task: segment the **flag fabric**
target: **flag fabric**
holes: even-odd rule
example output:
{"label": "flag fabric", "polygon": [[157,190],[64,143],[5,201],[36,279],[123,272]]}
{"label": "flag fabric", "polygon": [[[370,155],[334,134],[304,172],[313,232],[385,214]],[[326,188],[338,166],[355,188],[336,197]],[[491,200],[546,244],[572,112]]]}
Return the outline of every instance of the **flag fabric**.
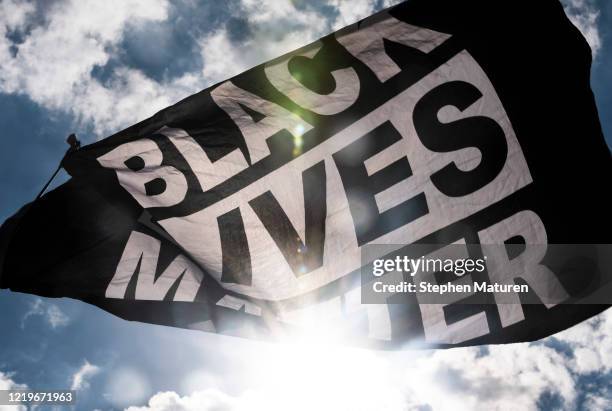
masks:
{"label": "flag fabric", "polygon": [[[323,334],[338,333],[350,343],[382,348],[412,346],[440,347],[530,341],[560,331],[607,308],[607,299],[588,299],[607,289],[607,273],[599,261],[606,253],[557,270],[545,247],[612,244],[610,180],[612,164],[602,133],[589,83],[590,48],[555,0],[541,0],[524,7],[516,2],[413,0],[385,10],[327,36],[303,48],[256,67],[194,95],[121,132],[68,154],[62,163],[72,178],[7,220],[0,230],[0,287],[50,297],[69,297],[86,301],[126,319],[254,338],[281,338],[308,329]],[[511,293],[506,302],[490,289],[488,302],[421,304],[417,296],[406,294],[404,300],[369,305],[362,300],[362,269],[387,251],[415,244],[426,245],[431,252],[462,243],[469,252],[480,244],[502,246],[517,242],[519,251],[488,259],[478,278],[486,283],[528,284],[535,303]]]}

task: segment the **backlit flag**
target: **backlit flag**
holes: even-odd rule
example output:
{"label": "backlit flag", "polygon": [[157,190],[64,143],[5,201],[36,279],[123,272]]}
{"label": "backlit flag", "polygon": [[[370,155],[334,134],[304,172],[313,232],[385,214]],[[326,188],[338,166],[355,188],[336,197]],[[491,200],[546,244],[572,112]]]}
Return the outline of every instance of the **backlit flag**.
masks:
{"label": "backlit flag", "polygon": [[[605,245],[611,243],[610,153],[604,141],[589,84],[590,48],[555,0],[537,0],[526,8],[517,2],[413,0],[393,7],[194,95],[121,132],[68,154],[63,165],[73,178],[18,213],[2,226],[1,288],[47,296],[70,297],[89,302],[126,319],[247,337],[276,339],[308,332],[373,347],[432,346],[441,347],[534,340],[568,327],[607,308],[610,297]],[[404,288],[375,303],[368,301],[363,288],[374,288],[366,273],[381,266]],[[432,295],[455,285],[468,286],[439,301],[426,301],[424,290],[408,288],[426,282]],[[453,259],[454,273],[435,265],[435,257],[452,246],[465,258]],[[433,260],[433,273],[422,268]],[[459,259],[467,272],[457,272]]]}

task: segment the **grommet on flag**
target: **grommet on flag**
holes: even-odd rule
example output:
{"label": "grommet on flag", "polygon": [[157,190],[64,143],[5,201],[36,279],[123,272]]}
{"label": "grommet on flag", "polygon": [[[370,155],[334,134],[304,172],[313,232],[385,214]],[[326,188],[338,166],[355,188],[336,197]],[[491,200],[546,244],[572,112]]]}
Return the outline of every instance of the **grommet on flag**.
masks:
{"label": "grommet on flag", "polygon": [[75,151],[81,147],[81,144],[74,133],[72,133],[67,137],[66,141],[67,143],[70,147],[67,152],[67,153]]}

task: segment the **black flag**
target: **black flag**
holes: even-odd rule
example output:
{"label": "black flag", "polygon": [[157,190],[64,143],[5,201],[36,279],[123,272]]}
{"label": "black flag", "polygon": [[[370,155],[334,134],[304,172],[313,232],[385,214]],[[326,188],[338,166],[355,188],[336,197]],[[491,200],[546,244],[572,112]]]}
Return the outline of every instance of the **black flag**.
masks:
{"label": "black flag", "polygon": [[[126,319],[256,338],[277,338],[307,330],[339,335],[352,343],[385,348],[416,344],[441,347],[534,340],[564,329],[603,310],[610,304],[610,197],[611,156],[603,138],[589,82],[591,50],[556,0],[538,0],[526,9],[516,2],[415,0],[393,7],[194,95],[117,134],[69,153],[63,164],[72,179],[25,208],[1,227],[0,287],[51,297],[70,297],[87,301]],[[462,258],[439,258],[453,248]],[[391,284],[395,286],[374,297],[368,294]]]}

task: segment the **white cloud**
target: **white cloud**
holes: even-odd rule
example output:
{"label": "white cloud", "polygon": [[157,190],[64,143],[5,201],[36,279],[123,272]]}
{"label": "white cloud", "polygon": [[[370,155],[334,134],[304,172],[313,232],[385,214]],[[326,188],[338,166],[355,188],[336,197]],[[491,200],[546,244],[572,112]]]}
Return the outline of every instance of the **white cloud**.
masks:
{"label": "white cloud", "polygon": [[[13,375],[9,373],[4,373],[0,371],[0,390],[23,390],[28,389],[27,385],[15,383],[12,379]],[[0,411],[25,411],[28,409],[24,406],[20,405],[21,406],[16,406],[0,405]]]}
{"label": "white cloud", "polygon": [[[612,345],[612,310],[540,342],[489,346],[484,350],[478,347],[423,352],[409,351],[393,353],[331,348],[272,346],[270,355],[260,350],[256,353],[241,376],[247,376],[249,389],[233,395],[216,387],[224,386],[206,379],[201,388],[183,396],[173,392],[160,392],[151,397],[146,406],[127,408],[130,411],[259,410],[326,410],[349,409],[422,410],[541,410],[543,398],[551,398],[560,409],[581,409],[603,410],[610,409],[610,388],[593,385],[584,389],[584,381],[594,374],[605,376],[612,372],[612,362],[609,357]],[[229,375],[230,387],[236,382],[236,375]]]}
{"label": "white cloud", "polygon": [[596,57],[598,52],[601,48],[602,42],[598,27],[599,11],[594,1],[592,0],[563,0],[565,10],[568,17],[577,28],[581,31],[591,48],[594,57]]}
{"label": "white cloud", "polygon": [[15,375],[13,374],[0,371],[0,390],[21,389],[27,389],[27,385],[15,383],[11,378]]}
{"label": "white cloud", "polygon": [[408,390],[412,406],[426,404],[437,410],[450,410],[451,404],[455,410],[482,410],[499,409],[538,410],[538,401],[544,393],[558,394],[566,406],[574,403],[576,395],[573,378],[564,356],[553,349],[542,345],[517,344],[506,346],[489,346],[489,355],[481,355],[478,349],[474,348],[436,352],[431,356],[419,360],[409,375],[419,376],[413,379]]}
{"label": "white cloud", "polygon": [[[329,0],[326,4],[334,9],[337,15],[333,16],[312,10],[297,9],[293,0],[241,0],[240,15],[247,19],[250,35],[241,41],[231,41],[227,26],[225,26],[200,39],[201,51],[204,64],[203,75],[211,82],[217,82],[238,74],[247,69],[306,45],[332,32],[373,14],[376,10],[377,0]],[[386,0],[383,6],[388,7],[402,0]]]}
{"label": "white cloud", "polygon": [[135,369],[127,367],[123,367],[118,369],[113,369],[112,373],[109,373],[109,377],[105,389],[104,396],[114,407],[119,408],[127,407],[131,404],[142,403],[151,395],[151,391],[150,384],[146,375]]}
{"label": "white cloud", "polygon": [[126,411],[194,411],[220,410],[231,410],[240,408],[240,400],[234,398],[216,389],[204,390],[206,391],[197,392],[189,396],[182,397],[174,392],[161,392],[154,395],[149,401],[147,406],[139,407],[128,407]]}
{"label": "white cloud", "polygon": [[[377,11],[377,5],[378,1],[374,0],[328,0],[328,4],[336,8],[338,15],[332,25],[333,30],[338,30],[367,17]],[[402,2],[403,0],[384,0],[382,3],[382,8],[387,8]]]}
{"label": "white cloud", "polygon": [[612,390],[605,390],[605,392],[600,394],[588,394],[585,401],[584,409],[591,411],[608,411],[612,409]]}
{"label": "white cloud", "polygon": [[102,84],[91,72],[97,67],[104,67],[109,61],[128,26],[140,24],[145,21],[152,22],[166,19],[168,6],[165,0],[148,1],[128,0],[108,0],[103,2],[88,0],[72,0],[55,3],[50,9],[43,22],[29,22],[38,24],[26,34],[20,44],[8,39],[7,34],[24,26],[33,10],[32,3],[22,3],[18,6],[11,2],[2,4],[3,16],[0,22],[0,92],[26,94],[35,102],[46,108],[71,113],[81,125],[92,124],[98,133],[107,132],[144,118],[174,101],[176,97],[175,89],[182,97],[181,89],[186,86],[192,93],[193,79],[189,76],[173,80],[168,84],[160,84],[147,78],[137,70],[123,67],[113,72],[107,84]]}
{"label": "white cloud", "polygon": [[[42,21],[36,20],[36,7],[32,1],[3,0],[0,4],[0,92],[23,94],[47,109],[73,114],[77,127],[92,127],[98,137],[120,130],[209,85],[232,76],[253,66],[305,45],[334,30],[354,22],[374,12],[378,2],[374,0],[328,0],[325,4],[336,12],[327,13],[312,7],[298,9],[292,0],[242,0],[239,7],[231,12],[246,20],[250,31],[242,40],[233,39],[227,26],[222,26],[198,39],[204,71],[187,72],[182,76],[155,81],[136,68],[123,65],[107,66],[112,57],[120,52],[119,47],[128,29],[168,20],[170,6],[166,0],[110,0],[102,2],[91,0],[64,0],[51,4]],[[571,19],[584,33],[595,54],[602,45],[597,24],[599,15],[592,0],[565,0],[566,10]],[[96,68],[105,68],[109,72],[107,80],[101,81],[92,74]],[[386,8],[399,0],[386,0],[381,3]],[[18,41],[9,33],[21,33]]]}
{"label": "white cloud", "polygon": [[331,31],[326,17],[313,11],[297,10],[293,2],[289,0],[242,0],[240,12],[245,19],[250,31],[249,35],[241,41],[230,41],[230,35],[226,26],[201,39],[201,52],[204,64],[204,76],[212,82],[217,82],[237,74],[249,68],[312,42]]}
{"label": "white cloud", "polygon": [[298,11],[291,1],[263,1],[243,0],[241,10],[248,16],[253,35],[241,43],[231,43],[226,27],[211,33],[200,40],[204,65],[204,72],[193,72],[157,82],[135,68],[121,66],[111,69],[109,80],[102,82],[93,75],[93,70],[107,65],[113,55],[119,51],[118,47],[130,25],[159,22],[167,19],[169,6],[165,0],[147,1],[132,0],[128,1],[116,0],[103,2],[70,0],[56,3],[41,22],[25,35],[21,43],[10,40],[7,34],[20,29],[33,21],[27,20],[34,10],[33,3],[2,2],[2,16],[0,24],[0,92],[24,94],[47,109],[67,112],[73,115],[78,126],[93,126],[95,132],[101,137],[143,119],[216,81],[221,80],[314,40],[330,31],[330,22],[323,16],[313,11]]}
{"label": "white cloud", "polygon": [[[409,375],[418,375],[409,388],[410,397],[414,403],[428,404],[435,410],[455,409],[478,410],[502,409],[533,410],[539,409],[539,402],[544,394],[553,395],[561,401],[563,409],[575,409],[578,399],[577,382],[595,372],[604,375],[612,371],[612,311],[608,311],[545,340],[535,343],[488,346],[489,354],[484,356],[479,348],[466,348],[435,352],[430,356],[418,360],[414,368],[409,371]],[[603,404],[603,398],[592,394],[588,402]],[[552,347],[560,344],[569,348],[569,355]]]}
{"label": "white cloud", "polygon": [[338,16],[333,24],[333,29],[337,30],[351,24],[372,14],[375,10],[376,0],[361,0],[357,1],[339,0],[330,0],[329,4],[335,7],[338,11]]}
{"label": "white cloud", "polygon": [[55,328],[67,325],[69,322],[69,317],[64,314],[56,305],[51,304],[47,309],[46,314],[46,318],[51,327]]}
{"label": "white cloud", "polygon": [[598,316],[577,325],[555,336],[554,338],[572,347],[574,353],[574,357],[571,363],[571,368],[576,372],[581,374],[596,373],[612,373],[612,311],[608,311]]}
{"label": "white cloud", "polygon": [[40,316],[54,329],[68,325],[71,319],[55,304],[44,302],[41,298],[37,298],[30,303],[30,308],[24,314],[21,321],[21,329],[25,328],[26,323],[28,319],[34,316]]}
{"label": "white cloud", "polygon": [[82,366],[72,375],[71,390],[75,390],[77,391],[85,389],[89,387],[88,379],[92,377],[100,372],[100,368],[97,366],[92,364],[85,360]]}
{"label": "white cloud", "polygon": [[9,30],[16,30],[21,28],[30,14],[34,12],[35,8],[33,4],[28,2],[19,2],[12,0],[5,0],[0,3],[0,21],[4,22],[5,27]]}
{"label": "white cloud", "polygon": [[[91,126],[100,137],[141,120],[212,83],[228,78],[258,64],[307,44],[330,32],[335,27],[351,23],[372,13],[375,1],[371,0],[354,1],[332,0],[330,5],[337,9],[338,15],[335,20],[314,10],[298,10],[291,0],[242,0],[239,13],[246,17],[251,33],[242,41],[231,41],[227,26],[203,36],[199,41],[204,68],[202,72],[191,72],[178,77],[155,81],[137,69],[120,65],[111,69],[108,80],[102,82],[93,75],[94,68],[106,67],[113,55],[120,51],[118,47],[130,25],[159,22],[167,19],[169,6],[166,0],[145,1],[133,0],[127,1],[117,0],[101,2],[90,0],[68,0],[56,3],[50,9],[43,22],[34,22],[32,17],[35,10],[34,3],[3,1],[0,12],[0,64],[3,68],[0,74],[0,92],[24,94],[45,108],[71,113],[80,127]],[[11,41],[7,34],[22,29],[29,24],[34,24],[34,28],[25,34],[22,42]]]}

